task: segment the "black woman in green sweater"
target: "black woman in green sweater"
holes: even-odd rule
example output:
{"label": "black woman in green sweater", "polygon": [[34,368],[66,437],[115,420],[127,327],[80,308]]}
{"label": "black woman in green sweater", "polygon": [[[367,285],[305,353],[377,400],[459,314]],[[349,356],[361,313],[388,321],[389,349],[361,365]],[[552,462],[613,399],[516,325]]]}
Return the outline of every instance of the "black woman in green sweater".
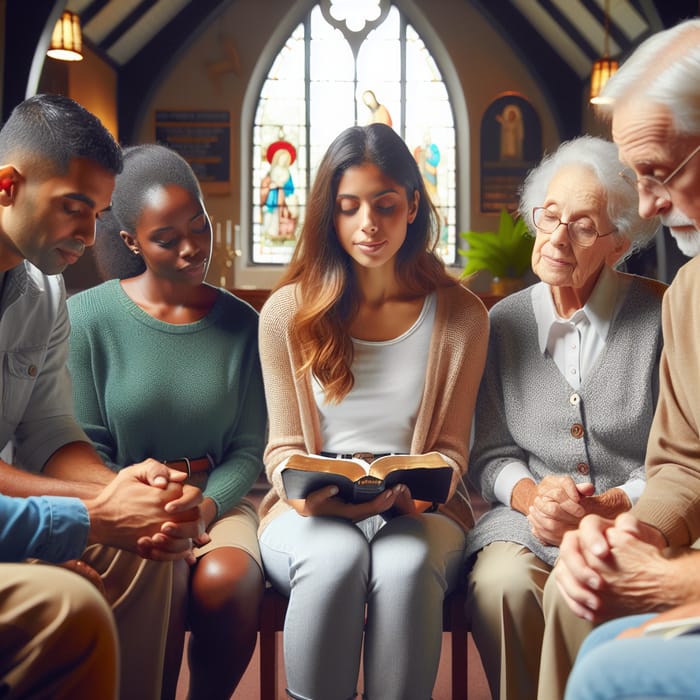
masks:
{"label": "black woman in green sweater", "polygon": [[[76,415],[105,461],[115,469],[152,457],[187,471],[205,496],[201,508],[211,542],[196,550],[197,562],[192,568],[174,566],[171,608],[165,604],[171,591],[149,591],[155,605],[163,604],[164,628],[169,625],[162,698],[174,698],[185,629],[189,625],[190,700],[230,698],[247,665],[255,646],[259,606],[264,584],[257,541],[255,510],[245,497],[262,468],[266,415],[257,344],[257,312],[232,294],[204,283],[212,244],[211,226],[194,172],[180,156],[165,147],[151,144],[125,150],[124,171],[117,177],[112,209],[98,224],[96,259],[106,282],[69,299],[72,328],[70,358]],[[121,640],[122,651],[128,655],[128,640]]]}

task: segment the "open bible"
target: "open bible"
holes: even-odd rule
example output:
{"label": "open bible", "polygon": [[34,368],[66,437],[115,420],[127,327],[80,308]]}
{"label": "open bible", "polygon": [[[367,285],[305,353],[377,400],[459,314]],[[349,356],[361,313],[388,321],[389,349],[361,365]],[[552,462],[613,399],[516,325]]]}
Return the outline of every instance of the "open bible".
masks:
{"label": "open bible", "polygon": [[281,472],[287,498],[294,499],[304,498],[312,492],[329,485],[336,485],[339,490],[338,496],[347,502],[360,503],[373,499],[385,490],[399,484],[405,484],[410,490],[412,498],[437,503],[444,503],[448,496],[453,470],[438,452],[416,455],[387,455],[379,458],[370,463],[359,458],[343,459],[311,455],[296,454],[291,456]]}

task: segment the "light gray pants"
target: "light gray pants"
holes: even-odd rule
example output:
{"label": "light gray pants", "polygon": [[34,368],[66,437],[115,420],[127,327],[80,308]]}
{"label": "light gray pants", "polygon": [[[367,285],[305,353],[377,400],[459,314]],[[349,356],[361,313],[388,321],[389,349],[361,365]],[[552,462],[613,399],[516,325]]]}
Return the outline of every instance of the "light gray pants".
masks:
{"label": "light gray pants", "polygon": [[285,667],[290,694],[302,700],[347,700],[355,696],[364,629],[364,689],[367,700],[429,700],[439,664],[442,633],[442,605],[444,596],[454,587],[460,576],[465,535],[460,525],[439,513],[397,517],[386,523],[378,517],[356,525],[346,520],[322,517],[302,517],[292,510],[275,519],[261,534],[261,551],[266,574],[277,590],[290,597],[284,631]]}

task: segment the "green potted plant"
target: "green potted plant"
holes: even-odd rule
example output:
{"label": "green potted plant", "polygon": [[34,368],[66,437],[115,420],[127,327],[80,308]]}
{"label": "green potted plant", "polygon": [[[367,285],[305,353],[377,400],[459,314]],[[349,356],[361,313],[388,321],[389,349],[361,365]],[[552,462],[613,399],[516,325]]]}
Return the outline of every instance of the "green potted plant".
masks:
{"label": "green potted plant", "polygon": [[520,218],[514,218],[507,210],[501,209],[499,225],[497,232],[483,232],[469,231],[460,233],[460,237],[468,243],[468,249],[461,249],[457,252],[466,259],[461,278],[465,279],[482,270],[487,270],[493,277],[491,288],[492,294],[503,296],[524,287],[524,276],[531,270],[531,256],[535,238],[530,234],[524,221]]}

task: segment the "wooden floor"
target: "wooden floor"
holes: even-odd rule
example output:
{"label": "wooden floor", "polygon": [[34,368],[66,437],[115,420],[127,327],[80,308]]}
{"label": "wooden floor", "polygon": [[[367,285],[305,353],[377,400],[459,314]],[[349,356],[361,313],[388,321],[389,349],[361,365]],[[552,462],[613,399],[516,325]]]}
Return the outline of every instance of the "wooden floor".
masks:
{"label": "wooden floor", "polygon": [[[470,635],[468,653],[469,675],[469,700],[491,700],[491,698],[478,654]],[[259,700],[259,659],[257,649],[243,678],[232,698],[234,700]],[[443,641],[443,651],[437,680],[433,694],[433,700],[467,700],[463,698],[452,698],[449,685],[450,671],[449,650],[447,646],[448,638],[446,634]],[[184,662],[178,685],[177,700],[186,700],[188,673],[187,666]],[[284,672],[281,667],[278,671],[278,700],[287,700],[285,689]],[[282,635],[278,635],[278,644],[280,648],[279,658],[281,658]]]}

